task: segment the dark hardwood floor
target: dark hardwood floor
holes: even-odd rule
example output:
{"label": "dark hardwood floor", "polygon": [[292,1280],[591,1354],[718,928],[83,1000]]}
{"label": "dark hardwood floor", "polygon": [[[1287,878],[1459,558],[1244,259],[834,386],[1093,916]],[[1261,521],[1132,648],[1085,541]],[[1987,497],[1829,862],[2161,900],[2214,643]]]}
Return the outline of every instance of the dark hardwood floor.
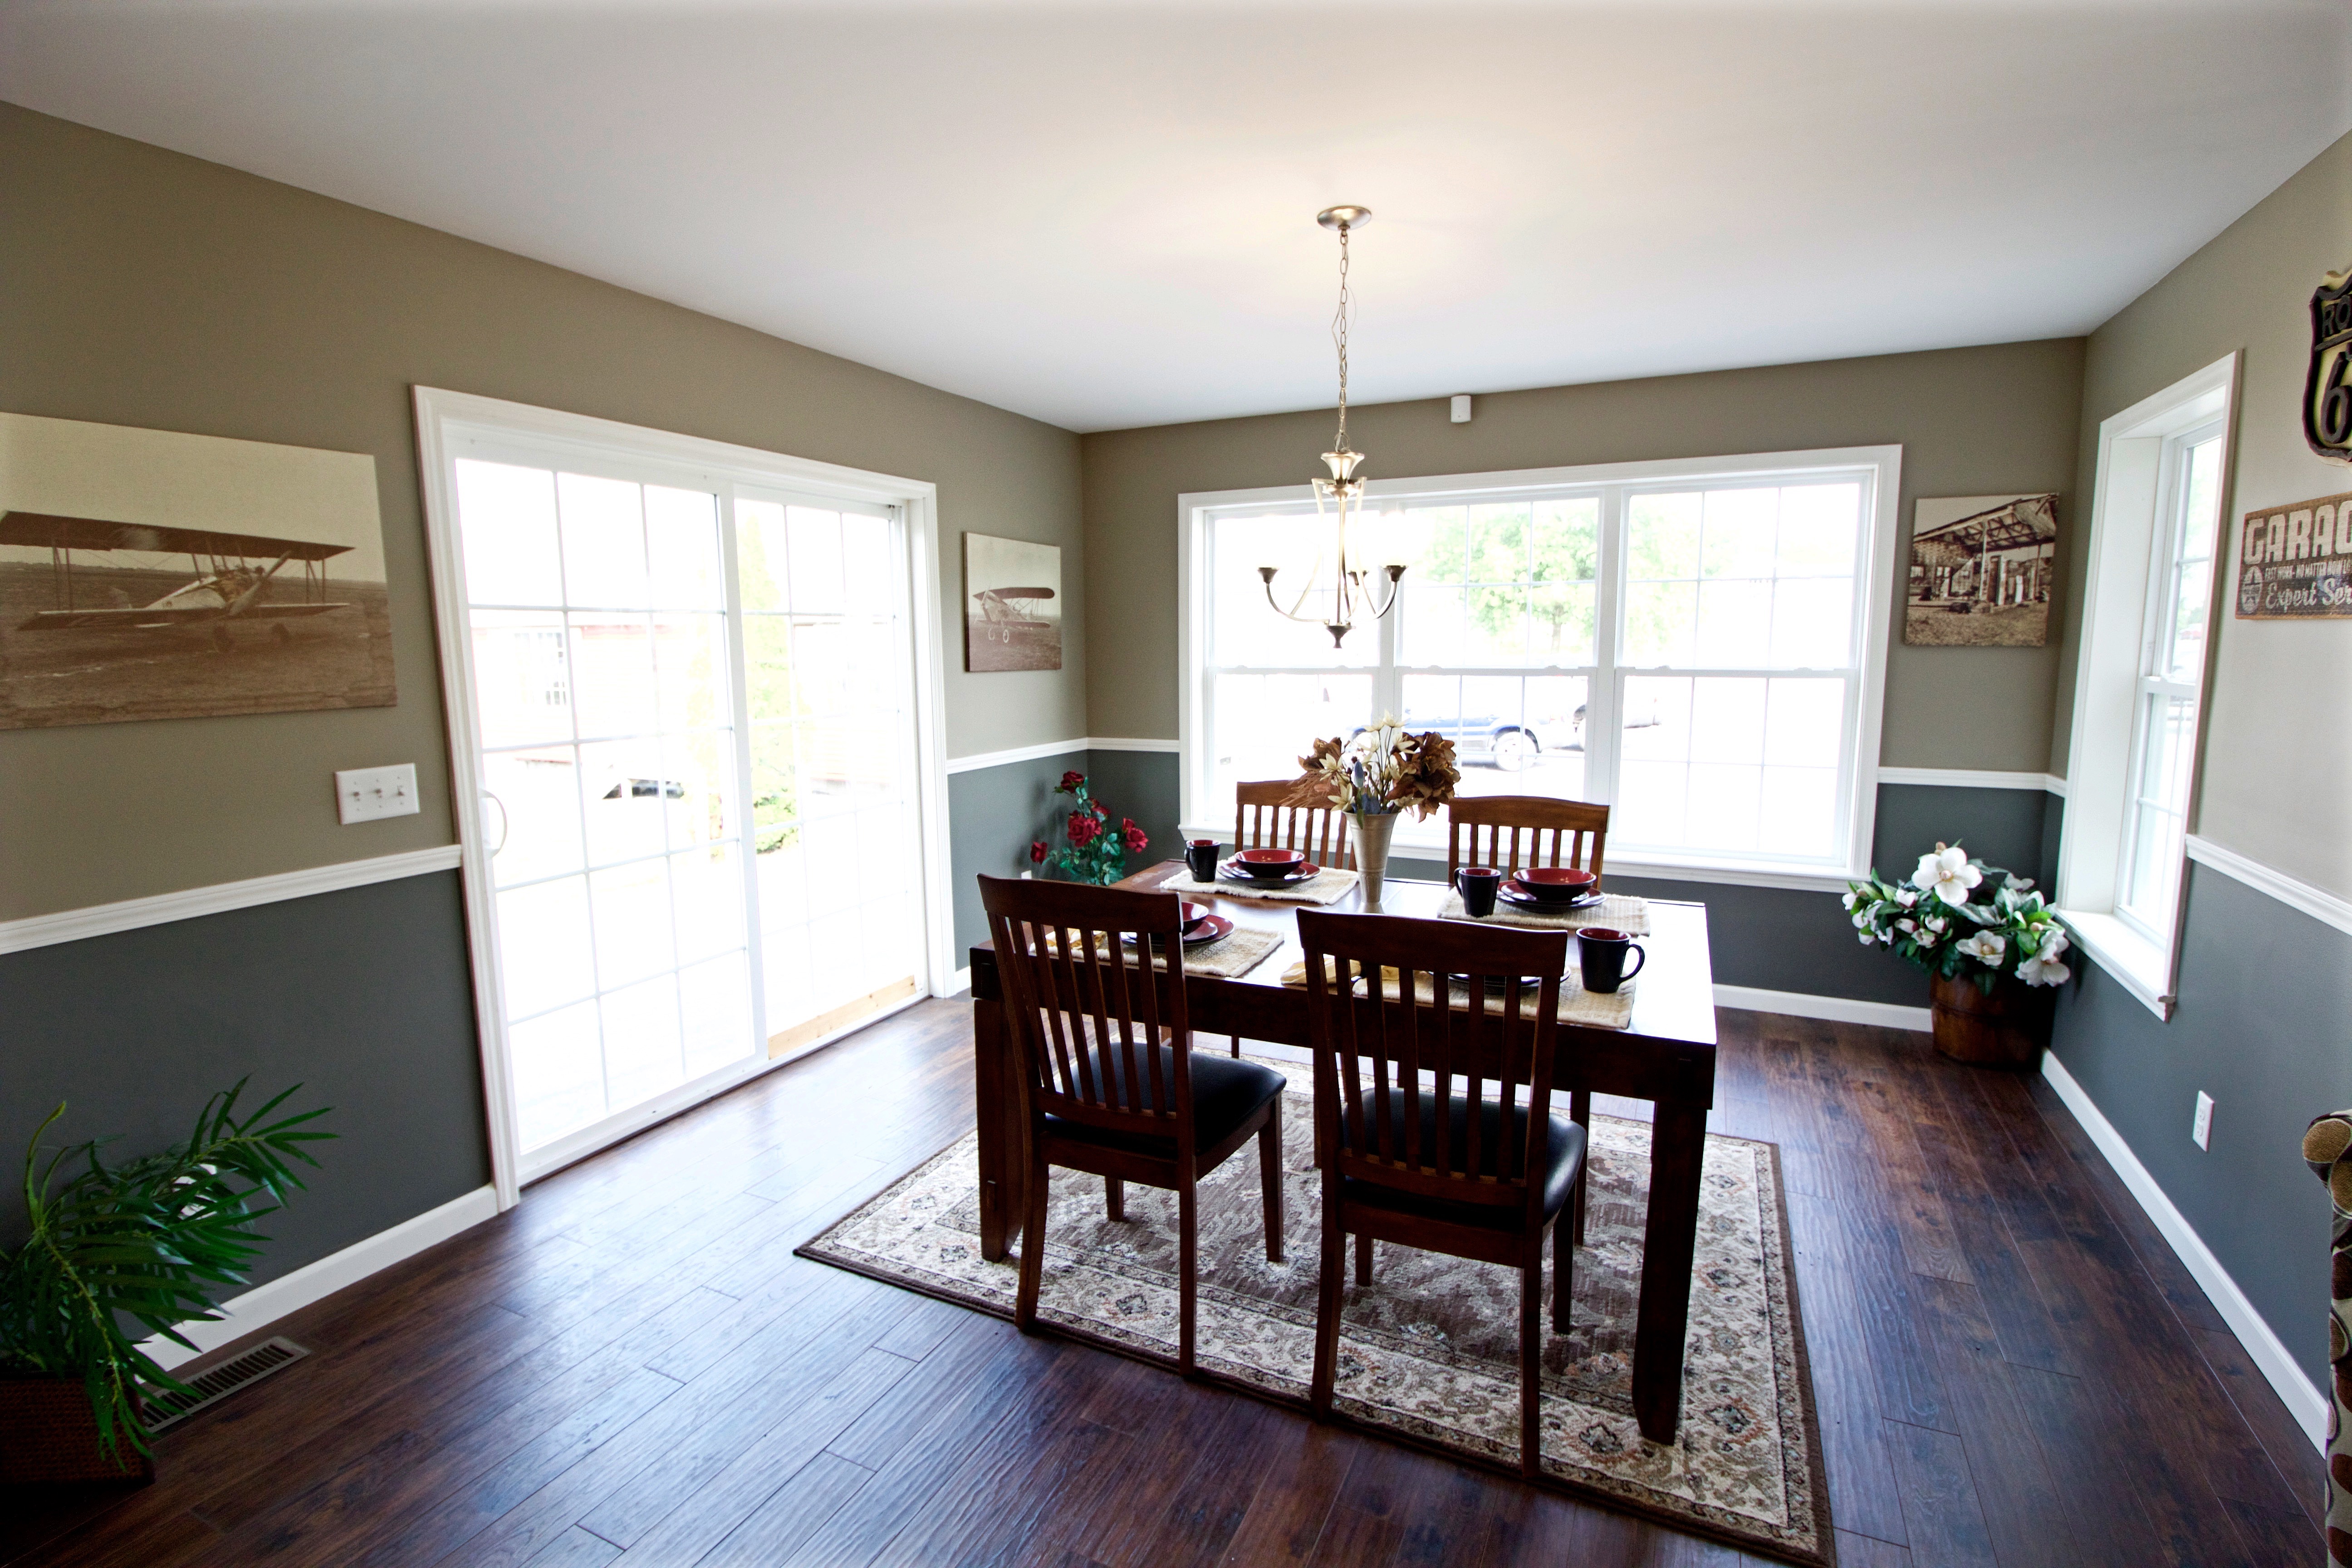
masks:
{"label": "dark hardwood floor", "polygon": [[[245,1564],[573,1568],[653,1565],[1390,1563],[1723,1564],[1744,1554],[1306,1418],[793,1258],[791,1247],[956,1136],[971,1116],[967,1006],[932,1002],[534,1186],[520,1208],[275,1326],[315,1353],[160,1439],[161,1479],[126,1497],[18,1503],[5,1528],[25,1564],[160,1568]],[[1780,1145],[1843,1567],[2315,1563],[2320,1461],[2168,1249],[2040,1079],[1945,1063],[1916,1035],[1727,1012],[1717,1128]]]}

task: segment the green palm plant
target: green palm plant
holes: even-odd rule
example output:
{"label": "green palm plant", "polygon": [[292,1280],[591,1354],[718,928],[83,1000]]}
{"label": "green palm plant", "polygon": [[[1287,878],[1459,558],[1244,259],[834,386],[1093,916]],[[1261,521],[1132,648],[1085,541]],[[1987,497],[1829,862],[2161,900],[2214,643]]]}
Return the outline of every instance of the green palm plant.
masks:
{"label": "green palm plant", "polygon": [[[247,1267],[268,1238],[252,1227],[304,1185],[289,1161],[318,1165],[302,1145],[337,1135],[307,1128],[328,1109],[278,1116],[299,1085],[241,1118],[236,1109],[246,1080],[209,1100],[187,1141],[158,1154],[108,1165],[98,1141],[57,1149],[43,1162],[42,1136],[66,1113],[64,1103],[43,1122],[27,1151],[24,1182],[30,1232],[22,1246],[0,1256],[0,1376],[82,1379],[89,1396],[102,1449],[126,1468],[123,1443],[150,1451],[138,1396],[141,1386],[194,1394],[134,1342],[125,1326],[132,1322],[193,1351],[178,1324],[218,1320],[214,1302],[221,1288],[245,1283]],[[60,1177],[60,1169],[78,1157],[84,1168]]]}

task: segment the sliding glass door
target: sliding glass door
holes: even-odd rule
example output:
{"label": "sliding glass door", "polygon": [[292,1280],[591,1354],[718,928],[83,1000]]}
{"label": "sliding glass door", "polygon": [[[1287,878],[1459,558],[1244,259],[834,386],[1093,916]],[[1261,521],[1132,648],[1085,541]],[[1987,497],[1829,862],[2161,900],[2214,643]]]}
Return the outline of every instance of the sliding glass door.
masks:
{"label": "sliding glass door", "polygon": [[908,641],[897,538],[884,509],[744,491],[734,503],[749,712],[753,837],[771,1054],[782,1056],[917,994],[924,960]]}
{"label": "sliding glass door", "polygon": [[451,459],[481,837],[488,858],[495,968],[525,1179],[927,990],[905,542],[901,523],[887,507],[755,490],[721,479],[631,471],[631,465],[474,443]]}

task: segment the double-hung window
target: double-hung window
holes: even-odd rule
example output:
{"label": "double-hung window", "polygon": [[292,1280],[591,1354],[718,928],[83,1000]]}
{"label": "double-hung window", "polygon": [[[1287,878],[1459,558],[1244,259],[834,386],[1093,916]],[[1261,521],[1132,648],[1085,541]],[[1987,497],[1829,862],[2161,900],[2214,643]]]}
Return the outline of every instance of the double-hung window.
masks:
{"label": "double-hung window", "polygon": [[[1331,526],[1295,490],[1182,497],[1185,584],[1183,725],[1185,824],[1205,834],[1230,828],[1236,782],[1293,776],[1311,738],[1352,735],[1384,712],[1454,741],[1465,795],[1531,795],[1612,803],[1610,863],[1685,877],[1725,873],[1825,886],[1862,868],[1867,855],[1899,448],[1865,449],[1373,483],[1350,559],[1406,566],[1396,607],[1379,620],[1362,619],[1338,647],[1320,625],[1285,618],[1327,609]],[[1443,819],[1401,825],[1396,841],[1406,852],[1442,845]],[[1276,567],[1271,603],[1261,567]]]}
{"label": "double-hung window", "polygon": [[2217,541],[2226,487],[2227,439],[2236,367],[2235,356],[2217,362],[2102,422],[2083,591],[2064,814],[2057,878],[2057,907],[2083,949],[2108,973],[2160,1016],[2169,1016],[2177,977],[2179,903],[2195,789],[2203,675],[2210,655]]}
{"label": "double-hung window", "polygon": [[2220,500],[2222,431],[2217,421],[2167,440],[2161,457],[2158,521],[2135,714],[2135,733],[2116,913],[2152,941],[2168,942],[2176,915],[2205,653]]}

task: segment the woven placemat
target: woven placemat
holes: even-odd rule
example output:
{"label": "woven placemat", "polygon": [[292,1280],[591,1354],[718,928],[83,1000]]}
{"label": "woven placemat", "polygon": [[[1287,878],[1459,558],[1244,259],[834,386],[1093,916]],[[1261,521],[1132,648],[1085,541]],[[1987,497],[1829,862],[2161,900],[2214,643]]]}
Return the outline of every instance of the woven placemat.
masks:
{"label": "woven placemat", "polygon": [[[1185,973],[1233,979],[1245,973],[1281,946],[1284,939],[1275,932],[1239,928],[1218,941],[1183,949],[1182,963]],[[1153,967],[1166,968],[1164,954],[1154,952]],[[1130,965],[1136,962],[1134,948],[1128,948],[1126,955]]]}
{"label": "woven placemat", "polygon": [[1637,936],[1652,934],[1647,900],[1633,895],[1602,894],[1599,903],[1558,914],[1539,913],[1499,900],[1490,917],[1467,916],[1460,892],[1449,893],[1437,912],[1440,919],[1532,929],[1575,931],[1593,926],[1622,930]]}
{"label": "woven placemat", "polygon": [[1262,886],[1222,879],[1204,883],[1194,879],[1188,868],[1181,867],[1160,885],[1163,889],[1186,894],[1203,894],[1256,899],[1268,901],[1321,905],[1335,902],[1358,884],[1359,872],[1337,868],[1323,868],[1317,876],[1298,884]]}
{"label": "woven placemat", "polygon": [[[1601,994],[1586,991],[1573,971],[1562,976],[1557,1015],[1559,1022],[1601,1028],[1620,1029],[1629,1028],[1633,1003],[1633,982],[1625,982],[1615,994]],[[1415,972],[1415,1000],[1433,1005],[1434,993],[1429,973]],[[1307,970],[1303,960],[1287,969],[1281,983],[1289,987],[1305,988]],[[1452,1003],[1466,1005],[1469,997],[1466,984],[1454,981],[1448,985]],[[1385,993],[1395,997],[1399,972],[1384,966],[1381,973]],[[1532,1016],[1538,993],[1529,986],[1522,994],[1521,1016]],[[1490,999],[1499,1003],[1501,993],[1489,992]]]}

